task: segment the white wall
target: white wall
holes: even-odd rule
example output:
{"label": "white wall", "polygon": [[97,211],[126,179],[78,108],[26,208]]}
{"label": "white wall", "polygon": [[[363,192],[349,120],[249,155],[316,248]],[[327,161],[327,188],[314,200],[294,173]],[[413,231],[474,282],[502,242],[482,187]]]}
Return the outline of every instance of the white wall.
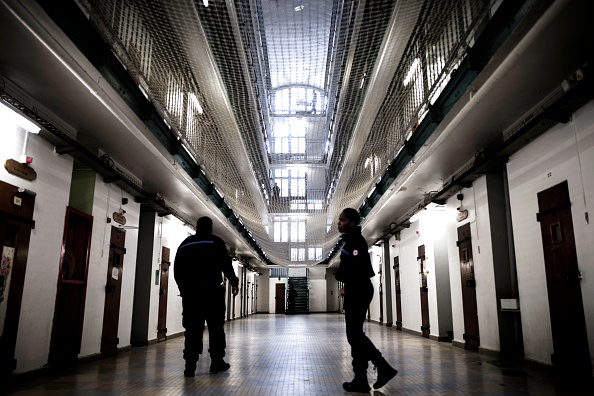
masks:
{"label": "white wall", "polygon": [[476,284],[477,307],[481,348],[494,351],[500,351],[499,330],[495,283],[492,240],[491,238],[486,178],[481,176],[473,184],[473,188],[463,189],[459,192],[465,196],[462,202],[462,207],[468,211],[468,218],[461,222],[456,222],[455,217],[460,203],[454,195],[447,201],[446,208],[448,215],[447,230],[448,258],[450,269],[452,312],[454,335],[454,341],[464,344],[464,317],[459,253],[456,245],[458,228],[465,224],[470,223],[471,237]]}
{"label": "white wall", "polygon": [[326,276],[326,268],[309,268],[309,312],[327,312],[328,308],[327,303],[327,283],[325,278]]}
{"label": "white wall", "polygon": [[[273,314],[275,313],[276,301],[275,302],[276,285],[277,283],[281,283],[285,284],[285,292],[288,287],[287,284],[287,278],[282,278],[279,282],[278,278],[269,278],[269,313]],[[286,305],[286,300],[285,302],[285,307]]]}
{"label": "white wall", "polygon": [[[36,193],[33,217],[36,226],[31,232],[16,346],[15,357],[17,361],[16,374],[39,368],[47,363],[55,304],[65,215],[68,202],[73,162],[70,156],[58,156],[53,153],[53,145],[36,135],[29,135],[26,154],[33,158],[32,168],[37,172],[37,180],[27,181],[8,173],[4,167],[0,167],[0,180],[18,187],[24,188]],[[0,157],[4,161],[10,158],[18,161],[23,149],[25,130],[0,122],[2,141],[0,145]]]}
{"label": "white wall", "polygon": [[507,167],[510,190],[510,195],[521,309],[525,357],[529,359],[550,364],[553,351],[547,290],[540,226],[534,215],[538,212],[537,193],[567,180],[569,188],[578,264],[582,274],[581,289],[587,327],[590,356],[594,358],[594,250],[592,222],[586,224],[585,215],[594,205],[594,103],[590,102],[574,114],[571,121],[565,125],[559,124],[511,157]]}
{"label": "white wall", "polygon": [[[454,342],[464,344],[463,335],[465,331],[464,324],[464,317],[459,253],[456,243],[457,239],[457,229],[466,223],[476,224],[476,210],[474,198],[474,188],[463,189],[459,192],[465,196],[462,204],[464,209],[468,210],[468,218],[461,222],[453,221],[446,222],[447,230],[445,236],[448,247],[448,261],[450,268],[449,274],[450,278],[452,314]],[[455,209],[460,206],[460,202],[454,197],[449,198],[446,204],[446,210],[450,212],[458,211]],[[471,232],[473,248],[473,258],[476,264],[474,257],[477,253],[476,245],[471,225]],[[479,331],[483,329],[479,326]],[[477,283],[477,288],[480,284],[481,283]]]}
{"label": "white wall", "polygon": [[[114,222],[107,223],[107,218],[111,218],[113,213],[122,207],[126,212],[126,226],[138,226],[140,210],[140,205],[134,202],[133,198],[115,185],[103,183],[101,177],[96,176],[95,191],[93,206],[93,225],[89,263],[85,309],[80,356],[86,356],[99,353],[102,330],[105,299],[105,288],[110,247],[111,227],[120,225]],[[118,328],[119,348],[130,345],[131,324],[138,238],[137,229],[126,229],[125,243],[126,251],[120,276],[122,280],[120,304],[120,311]],[[121,201],[123,197],[128,198],[128,205],[121,206]]]}
{"label": "white wall", "polygon": [[421,318],[420,297],[419,290],[420,286],[418,265],[417,261],[419,241],[419,236],[417,233],[420,222],[413,222],[408,229],[401,230],[401,240],[397,242],[399,256],[400,268],[401,292],[402,316],[402,327],[420,333],[421,331]]}
{"label": "white wall", "polygon": [[[326,269],[326,286],[327,312],[338,312],[339,308],[339,297],[340,295],[338,287],[338,282],[334,276],[335,268]],[[342,302],[340,302],[340,308],[342,308]]]}
{"label": "white wall", "polygon": [[153,247],[153,264],[151,268],[152,280],[151,284],[148,339],[151,340],[157,339],[159,300],[159,293],[160,285],[155,285],[155,274],[160,268],[162,257],[162,248],[166,247],[170,249],[170,271],[168,280],[167,315],[166,322],[168,335],[180,333],[184,331],[182,324],[182,303],[177,284],[174,278],[174,265],[176,253],[178,248],[187,237],[194,234],[193,230],[186,226],[179,220],[172,216],[161,217],[157,216],[155,220],[155,228],[156,232]]}
{"label": "white wall", "polygon": [[257,299],[258,297],[257,306],[257,312],[265,313],[269,313],[269,287],[270,281],[269,277],[270,269],[259,270],[263,274],[258,277],[258,282]]}
{"label": "white wall", "polygon": [[380,317],[380,309],[379,286],[379,269],[381,264],[383,253],[382,248],[372,245],[369,252],[371,260],[373,270],[376,275],[370,279],[373,286],[374,290],[373,298],[370,304],[369,312],[371,320],[378,322]]}

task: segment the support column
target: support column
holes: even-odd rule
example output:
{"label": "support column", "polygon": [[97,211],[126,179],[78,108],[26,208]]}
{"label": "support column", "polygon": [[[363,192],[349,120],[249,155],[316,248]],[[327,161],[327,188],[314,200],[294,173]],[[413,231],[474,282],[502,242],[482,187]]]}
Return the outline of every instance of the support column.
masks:
{"label": "support column", "polygon": [[148,205],[142,204],[139,221],[138,240],[138,247],[134,288],[134,294],[131,331],[131,345],[134,347],[148,345],[149,315],[150,311],[150,295],[153,278],[159,275],[153,272],[153,253],[155,233],[155,221],[156,217],[155,212],[148,207]]}
{"label": "support column", "polygon": [[502,363],[513,363],[519,361],[523,356],[523,344],[520,309],[502,309],[502,299],[509,299],[519,301],[519,297],[515,256],[507,175],[506,170],[486,174],[488,202],[493,252],[494,271],[500,339],[500,359]]}

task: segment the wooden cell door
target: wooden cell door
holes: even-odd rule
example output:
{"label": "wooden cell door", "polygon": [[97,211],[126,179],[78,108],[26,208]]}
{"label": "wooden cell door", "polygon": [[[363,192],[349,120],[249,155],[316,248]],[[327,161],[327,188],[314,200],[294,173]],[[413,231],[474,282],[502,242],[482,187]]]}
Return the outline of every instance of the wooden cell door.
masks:
{"label": "wooden cell door", "polygon": [[393,266],[394,271],[395,283],[396,305],[396,326],[397,330],[402,330],[402,313],[401,292],[401,288],[399,266],[399,255],[394,258],[394,268]]}
{"label": "wooden cell door", "polygon": [[419,266],[420,282],[420,289],[421,311],[422,326],[421,327],[422,336],[429,339],[430,329],[429,312],[428,293],[426,265],[425,260],[426,260],[425,253],[425,246],[421,244],[418,248],[418,256],[417,258]]}
{"label": "wooden cell door", "polygon": [[117,354],[117,346],[119,342],[118,333],[118,327],[120,306],[121,288],[123,272],[123,263],[125,252],[125,230],[112,226],[111,230],[110,249],[107,268],[107,279],[105,289],[105,302],[101,343],[101,357],[108,357]]}
{"label": "wooden cell door", "polygon": [[2,256],[0,264],[0,378],[9,376],[16,366],[16,360],[14,356],[19,321],[31,230],[34,228],[33,214],[35,195],[20,191],[17,187],[0,181],[0,240],[3,244],[2,249]]}
{"label": "wooden cell door", "polygon": [[166,247],[162,247],[161,263],[160,268],[160,277],[159,300],[158,323],[158,331],[157,338],[158,342],[166,341],[167,325],[166,326],[168,291],[168,283],[170,264],[170,249]]}
{"label": "wooden cell door", "polygon": [[278,314],[284,314],[285,312],[285,284],[283,283],[278,283],[276,284],[275,305],[275,313]]}
{"label": "wooden cell door", "polygon": [[76,362],[80,353],[86,296],[89,258],[91,241],[93,218],[89,215],[72,208],[68,207],[66,212],[58,281],[49,357],[49,363],[53,365],[70,364]]}
{"label": "wooden cell door", "polygon": [[548,296],[553,342],[552,364],[555,368],[567,375],[590,376],[592,372],[586,328],[580,281],[581,277],[578,265],[571,212],[571,205],[567,181],[566,181],[537,194],[539,207],[537,219],[540,223],[546,275]]}
{"label": "wooden cell door", "polygon": [[457,244],[459,252],[460,267],[464,321],[464,331],[463,338],[465,341],[465,349],[478,352],[480,344],[478,314],[476,292],[476,283],[475,279],[471,237],[470,224],[468,223],[458,228],[457,232],[458,236]]}

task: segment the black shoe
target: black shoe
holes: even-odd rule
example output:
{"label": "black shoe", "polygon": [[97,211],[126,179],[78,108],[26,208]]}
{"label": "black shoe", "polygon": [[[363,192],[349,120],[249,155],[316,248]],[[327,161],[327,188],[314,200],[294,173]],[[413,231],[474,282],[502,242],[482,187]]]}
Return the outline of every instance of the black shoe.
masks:
{"label": "black shoe", "polygon": [[343,385],[344,390],[348,392],[366,393],[371,390],[367,381],[367,377],[357,376],[350,382],[344,382]]}
{"label": "black shoe", "polygon": [[376,383],[373,386],[374,389],[378,389],[382,387],[393,378],[397,375],[398,371],[389,365],[385,359],[381,358],[377,365],[376,364],[378,374]]}
{"label": "black shoe", "polygon": [[216,373],[226,371],[230,368],[230,364],[226,363],[223,359],[218,360],[217,358],[217,360],[213,360],[211,363],[210,370],[211,373]]}
{"label": "black shoe", "polygon": [[193,377],[195,376],[196,364],[191,364],[186,363],[184,374],[185,377]]}

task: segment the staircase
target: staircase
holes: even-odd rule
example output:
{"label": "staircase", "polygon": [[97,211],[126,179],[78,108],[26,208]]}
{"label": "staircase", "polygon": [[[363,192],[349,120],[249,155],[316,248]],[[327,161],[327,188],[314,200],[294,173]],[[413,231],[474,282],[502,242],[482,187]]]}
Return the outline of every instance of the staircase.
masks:
{"label": "staircase", "polygon": [[[287,299],[286,297],[287,305],[286,314],[309,314],[309,296],[308,277],[288,277]],[[295,290],[297,294],[295,298],[294,309],[291,305],[291,289]]]}

